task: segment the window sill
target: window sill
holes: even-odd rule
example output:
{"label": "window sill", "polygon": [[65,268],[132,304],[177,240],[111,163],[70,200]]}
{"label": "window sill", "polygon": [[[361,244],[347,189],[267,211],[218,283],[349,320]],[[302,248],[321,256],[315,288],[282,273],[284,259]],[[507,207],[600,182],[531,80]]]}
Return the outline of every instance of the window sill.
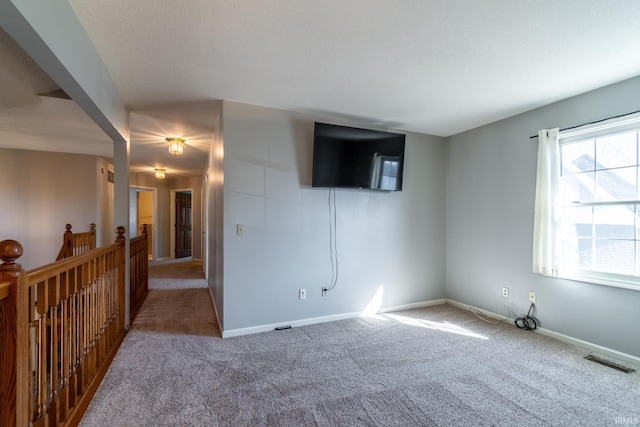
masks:
{"label": "window sill", "polygon": [[559,272],[558,278],[584,282],[609,286],[640,291],[640,277],[634,276],[629,276],[610,273],[603,273],[592,271],[587,271],[571,270],[569,271]]}

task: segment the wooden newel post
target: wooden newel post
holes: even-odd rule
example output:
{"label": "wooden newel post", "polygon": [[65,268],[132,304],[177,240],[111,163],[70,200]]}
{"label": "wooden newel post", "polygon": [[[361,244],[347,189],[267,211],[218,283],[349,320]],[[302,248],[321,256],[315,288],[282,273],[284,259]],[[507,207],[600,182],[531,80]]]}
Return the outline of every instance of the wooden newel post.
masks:
{"label": "wooden newel post", "polygon": [[142,224],[141,230],[143,235],[147,235],[148,233],[148,224]]}
{"label": "wooden newel post", "polygon": [[124,243],[126,239],[124,235],[126,231],[126,229],[122,226],[118,226],[116,229],[117,236],[115,240],[116,243]]}
{"label": "wooden newel post", "polygon": [[0,267],[0,271],[3,275],[6,274],[14,275],[23,268],[15,261],[23,255],[23,248],[21,244],[14,240],[5,240],[0,243],[0,259],[2,259],[3,263]]}
{"label": "wooden newel post", "polygon": [[0,426],[28,425],[28,334],[27,330],[28,314],[28,306],[22,303],[28,303],[27,293],[26,275],[20,264],[15,261],[23,254],[22,244],[14,240],[5,240],[0,243],[0,258],[3,262],[0,266],[0,385]]}
{"label": "wooden newel post", "polygon": [[67,223],[65,226],[65,231],[63,235],[63,243],[59,253],[56,260],[60,260],[69,257],[73,255],[73,249],[72,242],[73,238],[72,225]]}

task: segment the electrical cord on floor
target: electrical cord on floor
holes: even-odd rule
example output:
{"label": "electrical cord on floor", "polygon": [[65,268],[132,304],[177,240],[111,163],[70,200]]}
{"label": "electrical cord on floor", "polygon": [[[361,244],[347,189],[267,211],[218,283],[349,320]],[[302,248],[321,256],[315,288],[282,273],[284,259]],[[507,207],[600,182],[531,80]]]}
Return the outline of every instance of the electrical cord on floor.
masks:
{"label": "electrical cord on floor", "polygon": [[504,309],[505,308],[507,312],[507,316],[503,319],[495,319],[495,321],[492,321],[484,317],[479,313],[474,310],[470,310],[472,313],[476,315],[479,319],[491,324],[495,324],[494,325],[509,319],[512,313],[510,308],[508,305],[504,305]]}
{"label": "electrical cord on floor", "polygon": [[522,317],[519,317],[514,320],[515,325],[520,329],[529,330],[534,330],[537,328],[537,324],[536,320],[532,317],[530,317],[531,311],[534,307],[534,303],[532,303],[526,316]]}

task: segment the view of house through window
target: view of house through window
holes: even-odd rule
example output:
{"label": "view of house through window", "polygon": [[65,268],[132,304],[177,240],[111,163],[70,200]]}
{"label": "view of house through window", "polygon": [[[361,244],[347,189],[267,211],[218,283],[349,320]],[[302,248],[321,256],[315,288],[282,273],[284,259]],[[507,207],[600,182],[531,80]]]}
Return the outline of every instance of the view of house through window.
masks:
{"label": "view of house through window", "polygon": [[638,146],[640,124],[635,129],[613,129],[604,134],[600,132],[596,135],[585,134],[579,137],[564,138],[560,133],[561,176],[559,185],[560,191],[560,214],[559,265],[561,270],[603,273],[631,276],[640,276],[640,208]]}

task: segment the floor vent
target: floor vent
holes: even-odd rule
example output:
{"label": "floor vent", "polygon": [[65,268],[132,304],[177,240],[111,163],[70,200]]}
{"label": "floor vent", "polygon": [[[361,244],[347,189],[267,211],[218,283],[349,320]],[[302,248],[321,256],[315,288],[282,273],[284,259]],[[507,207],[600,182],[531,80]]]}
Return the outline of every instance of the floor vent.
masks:
{"label": "floor vent", "polygon": [[635,372],[635,369],[633,369],[613,363],[593,355],[588,355],[590,356],[585,356],[584,359],[589,360],[602,365],[612,368],[625,373],[631,373]]}

